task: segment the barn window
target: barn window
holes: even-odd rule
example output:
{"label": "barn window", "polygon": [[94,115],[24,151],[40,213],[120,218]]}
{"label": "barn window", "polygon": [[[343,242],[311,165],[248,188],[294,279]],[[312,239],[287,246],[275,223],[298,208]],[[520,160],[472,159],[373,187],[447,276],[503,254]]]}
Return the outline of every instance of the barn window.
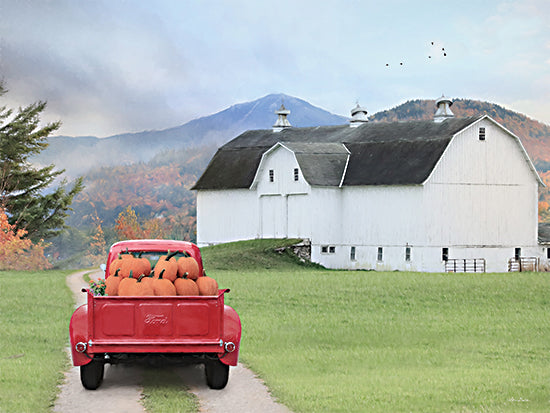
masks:
{"label": "barn window", "polygon": [[274,171],[275,170],[271,169],[269,171],[269,180],[270,182],[274,182]]}
{"label": "barn window", "polygon": [[410,247],[406,247],[405,250],[405,261],[411,261],[411,249]]}
{"label": "barn window", "polygon": [[383,249],[382,247],[378,247],[377,260],[379,261],[383,261]]}
{"label": "barn window", "polygon": [[519,260],[521,256],[521,248],[515,248],[515,252],[514,256],[515,260]]}
{"label": "barn window", "polygon": [[321,253],[328,253],[328,246],[324,245],[326,246],[321,246]]}
{"label": "barn window", "polygon": [[296,168],[294,170],[294,181],[298,181],[299,179],[299,170],[300,169]]}
{"label": "barn window", "polygon": [[442,261],[448,261],[449,251],[450,250],[446,247],[445,247],[443,248],[442,249]]}
{"label": "barn window", "polygon": [[355,261],[356,259],[356,248],[355,246],[351,246],[350,251],[350,259],[351,261]]}
{"label": "barn window", "polygon": [[335,246],[329,246],[329,253],[334,254],[335,252]]}
{"label": "barn window", "polygon": [[486,136],[486,132],[485,127],[480,127],[479,130],[479,140],[484,141]]}

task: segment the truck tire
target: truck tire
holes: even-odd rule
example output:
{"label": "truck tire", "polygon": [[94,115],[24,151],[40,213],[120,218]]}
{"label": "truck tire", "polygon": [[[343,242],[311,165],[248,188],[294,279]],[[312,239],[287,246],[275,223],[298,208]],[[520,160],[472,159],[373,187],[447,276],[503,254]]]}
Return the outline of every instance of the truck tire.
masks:
{"label": "truck tire", "polygon": [[229,375],[229,366],[225,364],[218,360],[208,360],[205,365],[206,380],[209,388],[218,390],[219,389],[223,389],[226,385],[228,381]]}
{"label": "truck tire", "polygon": [[89,390],[96,390],[101,384],[103,380],[104,370],[104,363],[101,361],[93,359],[90,363],[80,366],[80,376],[83,387]]}

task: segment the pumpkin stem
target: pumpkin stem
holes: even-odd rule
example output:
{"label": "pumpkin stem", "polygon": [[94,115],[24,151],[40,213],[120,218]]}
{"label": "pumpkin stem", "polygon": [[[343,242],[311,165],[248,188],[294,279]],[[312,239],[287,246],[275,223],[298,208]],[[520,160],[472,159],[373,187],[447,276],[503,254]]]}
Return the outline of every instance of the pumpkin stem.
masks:
{"label": "pumpkin stem", "polygon": [[133,270],[130,270],[129,277],[127,278],[133,278]]}
{"label": "pumpkin stem", "polygon": [[118,268],[113,275],[114,277],[118,277],[119,276],[120,268]]}
{"label": "pumpkin stem", "polygon": [[168,249],[167,257],[166,255],[165,261],[167,261],[171,258],[175,256],[178,252],[177,250],[171,253]]}
{"label": "pumpkin stem", "polygon": [[165,269],[162,269],[161,273],[160,273],[158,278],[161,279],[163,278],[163,275],[165,271]]}
{"label": "pumpkin stem", "polygon": [[139,276],[137,280],[137,282],[141,282],[144,277],[148,277],[144,274],[143,274]]}

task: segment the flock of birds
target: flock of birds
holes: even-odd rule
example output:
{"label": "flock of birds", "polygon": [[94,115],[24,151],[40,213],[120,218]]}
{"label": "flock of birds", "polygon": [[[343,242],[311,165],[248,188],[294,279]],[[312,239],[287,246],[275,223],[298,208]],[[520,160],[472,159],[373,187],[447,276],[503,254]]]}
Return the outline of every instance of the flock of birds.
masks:
{"label": "flock of birds", "polygon": [[[447,52],[444,47],[443,48],[442,46],[440,51],[438,50],[442,55],[444,57],[448,56],[447,55]],[[435,45],[434,41],[431,41],[431,46],[435,46]],[[391,65],[388,63],[386,63],[385,67],[389,67]],[[428,59],[431,59],[432,57],[432,55],[428,55]],[[399,65],[402,66],[405,64],[402,62],[400,62]]]}

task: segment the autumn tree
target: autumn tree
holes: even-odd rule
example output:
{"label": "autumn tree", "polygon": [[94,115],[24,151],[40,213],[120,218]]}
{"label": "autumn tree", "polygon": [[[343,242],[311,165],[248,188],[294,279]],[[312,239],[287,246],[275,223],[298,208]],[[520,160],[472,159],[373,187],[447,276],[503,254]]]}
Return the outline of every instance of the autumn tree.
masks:
{"label": "autumn tree", "polygon": [[8,222],[8,218],[4,210],[0,210],[0,270],[39,270],[51,268],[51,265],[44,256],[44,246],[42,242],[34,244],[30,239],[25,239],[26,232],[22,229],[17,229]]}
{"label": "autumn tree", "polygon": [[[6,210],[9,222],[17,231],[24,230],[25,236],[36,242],[42,239],[47,239],[59,234],[63,230],[73,198],[83,189],[82,178],[78,178],[70,190],[65,179],[59,186],[52,190],[51,185],[65,170],[55,170],[53,164],[40,168],[34,167],[30,162],[30,157],[39,153],[48,146],[47,137],[60,126],[60,121],[41,126],[39,118],[46,106],[46,102],[37,102],[15,112],[5,106],[0,107],[0,208]],[[6,93],[2,83],[0,83],[0,97]]]}
{"label": "autumn tree", "polygon": [[96,214],[90,218],[93,220],[93,228],[92,233],[90,237],[90,242],[86,251],[86,256],[85,254],[83,265],[88,266],[98,265],[104,261],[106,256],[107,250],[107,246],[104,232],[102,226],[102,222]]}
{"label": "autumn tree", "polygon": [[115,230],[119,239],[122,240],[132,239],[165,238],[167,231],[165,227],[164,220],[155,218],[148,219],[141,223],[138,215],[132,207],[128,206],[125,210],[120,213],[115,223]]}

